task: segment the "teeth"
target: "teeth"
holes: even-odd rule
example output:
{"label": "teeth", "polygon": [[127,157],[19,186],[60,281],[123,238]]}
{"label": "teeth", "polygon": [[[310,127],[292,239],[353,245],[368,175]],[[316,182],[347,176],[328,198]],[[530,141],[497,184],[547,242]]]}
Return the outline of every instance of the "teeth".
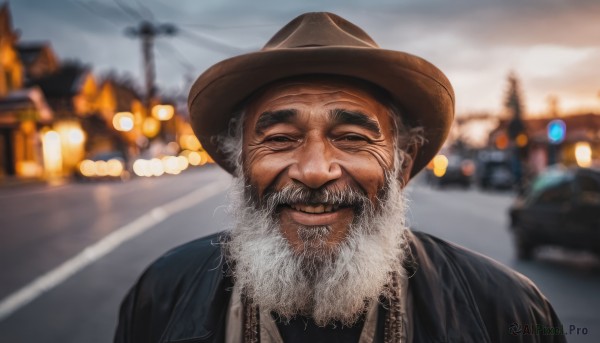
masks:
{"label": "teeth", "polygon": [[337,210],[338,206],[336,205],[325,204],[315,205],[317,206],[312,205],[292,204],[291,207],[296,210],[308,213],[313,213],[318,214],[330,212]]}

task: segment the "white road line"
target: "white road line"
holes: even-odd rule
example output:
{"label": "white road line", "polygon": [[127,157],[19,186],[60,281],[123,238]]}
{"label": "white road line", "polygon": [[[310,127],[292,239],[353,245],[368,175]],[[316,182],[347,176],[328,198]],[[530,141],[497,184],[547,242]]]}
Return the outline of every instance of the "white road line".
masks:
{"label": "white road line", "polygon": [[86,248],[77,255],[62,264],[56,268],[42,275],[24,287],[8,296],[0,301],[0,322],[47,291],[57,286],[87,266],[107,255],[123,243],[139,235],[175,214],[191,207],[221,192],[228,187],[230,180],[221,178],[182,197],[164,205],[153,209],[130,223],[121,227],[94,244]]}

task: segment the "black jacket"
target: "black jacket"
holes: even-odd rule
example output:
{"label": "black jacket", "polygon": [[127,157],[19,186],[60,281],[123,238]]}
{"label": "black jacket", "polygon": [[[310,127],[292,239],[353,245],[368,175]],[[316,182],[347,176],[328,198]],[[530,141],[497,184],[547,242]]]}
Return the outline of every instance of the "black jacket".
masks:
{"label": "black jacket", "polygon": [[[555,335],[561,324],[550,304],[529,279],[486,257],[426,234],[413,232],[411,246],[415,266],[414,274],[409,280],[413,303],[412,319],[414,342],[566,342],[564,335]],[[115,337],[115,343],[223,342],[225,337],[225,320],[233,281],[224,275],[224,264],[219,243],[222,233],[190,242],[172,250],[160,258],[147,269],[127,295],[121,307],[119,322]]]}

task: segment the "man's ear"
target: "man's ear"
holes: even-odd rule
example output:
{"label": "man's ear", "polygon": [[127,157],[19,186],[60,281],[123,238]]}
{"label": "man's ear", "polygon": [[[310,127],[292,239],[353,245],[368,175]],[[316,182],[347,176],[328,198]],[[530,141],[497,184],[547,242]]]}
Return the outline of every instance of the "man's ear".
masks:
{"label": "man's ear", "polygon": [[402,163],[402,171],[400,175],[403,187],[404,188],[407,184],[409,182],[415,158],[416,158],[419,148],[418,144],[415,143],[408,146],[405,151],[406,155],[404,156],[406,157]]}

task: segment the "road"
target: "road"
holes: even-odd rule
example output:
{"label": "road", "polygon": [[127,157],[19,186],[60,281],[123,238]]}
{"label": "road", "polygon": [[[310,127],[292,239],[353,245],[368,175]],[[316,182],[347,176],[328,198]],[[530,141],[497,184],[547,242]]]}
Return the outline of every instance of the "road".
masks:
{"label": "road", "polygon": [[[125,183],[68,184],[60,187],[34,187],[0,190],[0,266],[3,271],[0,286],[0,304],[4,304],[5,318],[0,320],[0,342],[73,343],[111,342],[114,330],[119,302],[146,266],[168,249],[195,238],[224,229],[228,222],[224,207],[229,176],[217,168],[209,167],[175,176],[167,176],[151,179],[135,179]],[[600,261],[591,255],[548,249],[541,251],[535,261],[521,262],[515,259],[507,224],[506,212],[511,200],[511,194],[485,193],[474,190],[434,190],[413,181],[409,191],[411,200],[409,216],[412,229],[428,232],[491,257],[532,279],[553,304],[567,330],[571,326],[586,330],[587,334],[569,335],[569,342],[600,342]]]}

